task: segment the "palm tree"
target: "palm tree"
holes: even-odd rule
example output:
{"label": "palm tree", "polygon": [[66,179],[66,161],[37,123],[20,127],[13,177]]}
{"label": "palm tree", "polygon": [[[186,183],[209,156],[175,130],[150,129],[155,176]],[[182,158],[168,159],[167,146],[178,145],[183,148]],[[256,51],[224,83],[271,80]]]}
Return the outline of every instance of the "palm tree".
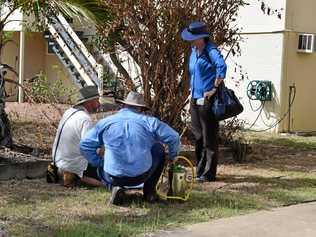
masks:
{"label": "palm tree", "polygon": [[109,21],[111,17],[109,11],[105,5],[101,4],[99,0],[67,0],[63,1],[59,0],[52,0],[48,1],[40,0],[33,0],[33,11],[37,17],[41,13],[45,13],[45,16],[49,18],[49,14],[55,14],[56,12],[60,12],[64,15],[68,17],[87,20],[96,24],[103,24]]}

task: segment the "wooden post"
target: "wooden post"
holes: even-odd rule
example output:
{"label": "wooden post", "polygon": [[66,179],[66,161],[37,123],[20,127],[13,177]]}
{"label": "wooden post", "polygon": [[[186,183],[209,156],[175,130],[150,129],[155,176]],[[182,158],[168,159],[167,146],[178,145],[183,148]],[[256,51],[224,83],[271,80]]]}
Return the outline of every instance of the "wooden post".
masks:
{"label": "wooden post", "polygon": [[19,55],[19,84],[22,85],[18,87],[18,103],[23,103],[24,101],[23,88],[20,87],[23,86],[24,72],[24,67],[25,59],[24,61],[25,55],[25,33],[23,27],[22,30],[20,32],[20,38]]}

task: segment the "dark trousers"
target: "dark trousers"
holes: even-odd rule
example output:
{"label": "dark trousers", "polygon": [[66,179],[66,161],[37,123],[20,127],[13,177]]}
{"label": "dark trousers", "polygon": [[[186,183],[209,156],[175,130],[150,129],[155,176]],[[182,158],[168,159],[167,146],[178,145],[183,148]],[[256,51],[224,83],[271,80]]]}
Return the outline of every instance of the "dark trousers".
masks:
{"label": "dark trousers", "polygon": [[197,163],[197,177],[203,177],[209,181],[215,180],[217,171],[218,157],[218,136],[219,124],[217,120],[215,120],[214,116],[211,110],[211,107],[213,102],[212,100],[208,101],[206,100],[204,106],[198,105],[192,99],[191,106],[191,111],[192,131],[195,137],[196,141],[195,148]]}
{"label": "dark trousers", "polygon": [[153,146],[151,150],[152,158],[152,166],[149,171],[148,171],[143,174],[136,177],[115,177],[108,174],[105,174],[105,179],[106,177],[107,182],[113,186],[127,187],[129,186],[131,187],[140,185],[144,183],[143,191],[145,196],[156,193],[156,186],[158,182],[163,171],[165,160],[165,154],[164,147],[160,144],[158,143]]}
{"label": "dark trousers", "polygon": [[83,176],[90,177],[88,178],[93,178],[97,180],[101,181],[100,177],[98,175],[98,168],[94,167],[89,164],[88,165],[87,169],[83,172]]}

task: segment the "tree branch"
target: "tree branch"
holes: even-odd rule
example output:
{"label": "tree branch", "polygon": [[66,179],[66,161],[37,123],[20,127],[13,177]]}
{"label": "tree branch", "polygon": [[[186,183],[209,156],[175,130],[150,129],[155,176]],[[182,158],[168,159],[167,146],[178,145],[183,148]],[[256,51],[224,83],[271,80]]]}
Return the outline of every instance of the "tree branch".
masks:
{"label": "tree branch", "polygon": [[130,90],[135,90],[135,86],[133,81],[129,74],[123,66],[120,61],[116,53],[112,53],[111,52],[110,57],[113,63],[116,67],[120,74],[124,77],[126,85],[128,86]]}

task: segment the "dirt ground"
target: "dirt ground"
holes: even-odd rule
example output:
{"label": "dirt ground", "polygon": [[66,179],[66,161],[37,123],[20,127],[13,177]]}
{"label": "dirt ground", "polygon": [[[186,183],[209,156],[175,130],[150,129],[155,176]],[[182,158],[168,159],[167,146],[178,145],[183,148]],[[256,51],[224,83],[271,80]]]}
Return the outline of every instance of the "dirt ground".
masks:
{"label": "dirt ground", "polygon": [[[11,124],[14,142],[20,144],[39,149],[43,151],[47,154],[51,154],[51,149],[54,139],[59,122],[63,113],[70,105],[48,105],[42,104],[38,105],[23,103],[25,104],[8,103],[6,108]],[[113,107],[105,108],[106,112],[102,112],[92,115],[93,122],[96,122],[101,119],[108,115],[114,112],[110,109]]]}
{"label": "dirt ground", "polygon": [[14,143],[25,145],[33,148],[37,148],[47,152],[47,154],[50,154],[51,149],[54,139],[56,132],[56,124],[52,124],[42,123],[35,124],[34,122],[13,121],[11,124],[13,136]]}
{"label": "dirt ground", "polygon": [[254,166],[258,168],[259,167],[264,169],[286,171],[295,171],[316,172],[316,150],[306,150],[302,149],[300,150],[290,147],[286,146],[282,146],[271,144],[252,144],[250,153],[247,157],[247,163],[246,165],[250,168]]}
{"label": "dirt ground", "polygon": [[[294,171],[316,172],[316,149],[298,149],[291,144],[287,145],[288,144],[283,145],[275,144],[273,141],[262,144],[255,141],[252,141],[247,155],[246,162],[240,166],[249,168],[251,170],[252,167],[259,167],[263,169],[285,171],[283,170]],[[19,120],[12,120],[12,129],[14,140],[17,144],[21,144],[36,148],[46,153],[46,155],[40,158],[50,159],[50,153],[56,131],[57,123],[43,123],[26,122]]]}

